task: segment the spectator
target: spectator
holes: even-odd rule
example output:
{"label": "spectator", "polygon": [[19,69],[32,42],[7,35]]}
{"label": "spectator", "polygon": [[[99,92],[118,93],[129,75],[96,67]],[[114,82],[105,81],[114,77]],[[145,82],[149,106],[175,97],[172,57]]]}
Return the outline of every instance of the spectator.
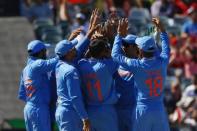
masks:
{"label": "spectator", "polygon": [[85,15],[81,13],[77,13],[76,16],[76,22],[72,24],[74,25],[71,27],[71,30],[76,30],[74,29],[81,28],[82,30],[82,34],[84,37],[88,29],[88,22],[86,20],[86,16]]}
{"label": "spectator", "polygon": [[185,58],[186,58],[184,62],[185,77],[188,79],[191,79],[194,74],[197,74],[197,57],[196,48],[187,48],[185,51]]}
{"label": "spectator", "polygon": [[34,0],[34,4],[30,7],[27,18],[28,18],[30,22],[33,22],[35,19],[39,19],[46,18],[52,19],[53,15],[52,14],[52,10],[50,8],[49,3],[44,2],[44,0]]}
{"label": "spectator", "polygon": [[196,96],[197,98],[197,75],[196,73],[193,77],[193,79],[192,84],[187,87],[186,88],[183,93],[183,96],[181,100],[178,104],[180,106],[184,108],[189,108],[191,105],[193,101],[194,103]]}
{"label": "spectator", "polygon": [[171,87],[171,91],[173,95],[173,99],[174,99],[176,103],[181,99],[182,96],[181,92],[182,94],[181,90],[180,83],[178,79],[177,82],[173,83]]}
{"label": "spectator", "polygon": [[177,68],[183,70],[184,68],[184,58],[183,54],[180,50],[180,46],[178,40],[179,39],[175,36],[171,36],[173,37],[170,37],[171,49],[170,66],[170,68],[177,69]]}
{"label": "spectator", "polygon": [[162,3],[162,1],[161,0],[157,0],[152,4],[151,9],[151,14],[154,18],[155,17],[159,16],[160,10]]}
{"label": "spectator", "polygon": [[186,88],[183,93],[183,96],[180,102],[177,104],[182,111],[181,115],[182,115],[184,119],[182,119],[182,122],[183,124],[188,126],[191,131],[196,131],[197,125],[197,98],[196,100],[197,96],[197,75],[196,73],[193,77],[193,81],[192,84],[187,87]]}
{"label": "spectator", "polygon": [[197,103],[195,103],[192,107],[188,109],[188,111],[187,115],[184,120],[184,124],[189,126],[191,130],[192,131],[196,131],[197,127],[197,104],[196,106]]}
{"label": "spectator", "polygon": [[187,10],[189,8],[188,4],[191,3],[192,0],[174,0],[174,2],[177,8],[177,13],[182,14],[184,14]]}
{"label": "spectator", "polygon": [[186,38],[189,37],[191,45],[192,43],[197,43],[197,6],[196,6],[197,4],[192,6],[187,10],[187,15],[189,16],[191,20],[185,23],[182,29],[182,38]]}
{"label": "spectator", "polygon": [[58,11],[60,3],[60,0],[50,0],[51,7],[53,14],[53,20],[56,25],[58,18]]}
{"label": "spectator", "polygon": [[175,6],[173,0],[161,0],[161,4],[162,2],[160,10],[160,15],[168,16],[169,17],[173,17],[175,13]]}
{"label": "spectator", "polygon": [[32,2],[30,1],[32,0],[20,0],[21,4],[20,2],[20,15],[23,16],[27,17],[28,16],[28,12],[30,8]]}

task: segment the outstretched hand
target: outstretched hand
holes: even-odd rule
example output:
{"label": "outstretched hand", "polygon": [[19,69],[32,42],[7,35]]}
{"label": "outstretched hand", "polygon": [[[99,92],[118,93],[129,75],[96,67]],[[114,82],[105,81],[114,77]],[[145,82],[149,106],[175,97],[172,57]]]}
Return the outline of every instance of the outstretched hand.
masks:
{"label": "outstretched hand", "polygon": [[152,18],[152,21],[153,23],[157,28],[158,29],[162,32],[166,32],[165,31],[164,27],[159,18]]}
{"label": "outstretched hand", "polygon": [[90,18],[89,29],[88,27],[87,37],[90,38],[91,38],[91,37],[95,30],[98,30],[96,29],[100,26],[97,26],[98,22],[99,22],[100,18],[99,10],[98,9],[94,9]]}
{"label": "outstretched hand", "polygon": [[79,28],[75,30],[71,33],[71,34],[68,39],[70,41],[77,37],[81,32],[83,30]]}
{"label": "outstretched hand", "polygon": [[123,18],[119,20],[117,32],[119,35],[125,37],[127,35],[128,31],[128,19],[127,18]]}
{"label": "outstretched hand", "polygon": [[98,24],[98,27],[95,31],[91,38],[93,41],[93,39],[97,39],[106,37],[107,33],[106,35],[106,31],[104,25],[105,23],[101,24]]}

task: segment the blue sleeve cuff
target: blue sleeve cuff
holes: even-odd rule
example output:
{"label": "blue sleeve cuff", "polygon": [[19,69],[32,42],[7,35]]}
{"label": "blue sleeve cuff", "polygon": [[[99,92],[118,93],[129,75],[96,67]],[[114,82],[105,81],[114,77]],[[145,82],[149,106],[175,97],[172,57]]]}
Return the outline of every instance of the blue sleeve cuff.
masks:
{"label": "blue sleeve cuff", "polygon": [[117,34],[116,37],[118,39],[122,39],[122,36],[119,34]]}
{"label": "blue sleeve cuff", "polygon": [[169,36],[168,35],[166,32],[161,32],[160,36],[161,38],[165,38]]}

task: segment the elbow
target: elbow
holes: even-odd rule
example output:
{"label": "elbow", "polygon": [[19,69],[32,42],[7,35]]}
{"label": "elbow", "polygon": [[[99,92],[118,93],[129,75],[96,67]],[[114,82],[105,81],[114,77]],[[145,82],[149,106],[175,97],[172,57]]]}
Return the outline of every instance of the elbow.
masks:
{"label": "elbow", "polygon": [[111,56],[114,60],[115,59],[117,58],[117,54],[112,52]]}
{"label": "elbow", "polygon": [[117,54],[112,54],[112,59],[116,62],[120,61],[119,60],[119,55]]}
{"label": "elbow", "polygon": [[24,102],[26,102],[26,98],[22,96],[18,95],[18,99]]}
{"label": "elbow", "polygon": [[114,60],[115,55],[113,52],[111,55],[111,56]]}
{"label": "elbow", "polygon": [[114,50],[112,48],[111,56],[113,59],[116,58],[118,53]]}

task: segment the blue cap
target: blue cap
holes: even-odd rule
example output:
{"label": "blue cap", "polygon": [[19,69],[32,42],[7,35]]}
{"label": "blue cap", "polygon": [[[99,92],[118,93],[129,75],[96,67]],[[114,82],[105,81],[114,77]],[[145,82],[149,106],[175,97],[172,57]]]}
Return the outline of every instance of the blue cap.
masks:
{"label": "blue cap", "polygon": [[74,47],[78,42],[75,38],[73,41],[63,40],[57,43],[57,44],[55,48],[55,54],[61,57],[65,55],[67,52],[68,54],[68,51]]}
{"label": "blue cap", "polygon": [[144,51],[147,52],[154,52],[156,49],[156,47],[154,39],[150,36],[146,36],[142,37],[136,38],[135,43],[139,46],[137,47]]}
{"label": "blue cap", "polygon": [[131,35],[128,35],[124,38],[122,40],[129,44],[135,44],[135,39],[136,41],[137,36],[133,35],[129,34]]}
{"label": "blue cap", "polygon": [[32,41],[28,44],[27,49],[29,53],[30,55],[31,53],[31,55],[39,52],[44,49],[45,49],[50,46],[50,44],[46,44],[38,40],[34,40]]}

